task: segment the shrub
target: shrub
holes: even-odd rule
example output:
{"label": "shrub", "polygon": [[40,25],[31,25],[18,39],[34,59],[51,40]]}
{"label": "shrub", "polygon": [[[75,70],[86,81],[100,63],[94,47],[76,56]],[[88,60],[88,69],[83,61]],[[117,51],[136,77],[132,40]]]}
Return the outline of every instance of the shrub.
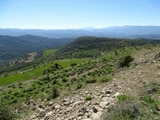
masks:
{"label": "shrub", "polygon": [[91,96],[87,96],[86,95],[85,100],[91,100],[93,98]]}
{"label": "shrub", "polygon": [[97,82],[95,78],[91,77],[89,77],[84,81],[87,83],[96,83]]}
{"label": "shrub", "polygon": [[57,84],[57,80],[55,78],[52,82],[53,86],[55,84]]}
{"label": "shrub", "polygon": [[105,82],[107,82],[111,80],[111,78],[103,77],[99,79],[99,81],[100,83]]}
{"label": "shrub", "polygon": [[7,106],[0,102],[0,120],[14,120],[15,116]]}
{"label": "shrub", "polygon": [[142,115],[141,109],[139,108],[141,108],[141,104],[134,101],[124,101],[115,106],[111,108],[108,108],[110,113],[108,116],[105,116],[104,120],[135,120],[139,119]]}
{"label": "shrub", "polygon": [[68,83],[66,83],[65,86],[66,87],[70,86],[70,84]]}
{"label": "shrub", "polygon": [[129,67],[130,62],[134,60],[134,58],[130,55],[125,55],[121,57],[119,61],[120,68],[121,67],[125,67],[125,66]]}
{"label": "shrub", "polygon": [[76,89],[78,89],[82,88],[82,84],[81,83],[77,83]]}
{"label": "shrub", "polygon": [[158,93],[159,92],[159,88],[160,88],[158,83],[154,81],[153,81],[148,84],[144,86],[144,90],[142,94],[151,94]]}
{"label": "shrub", "polygon": [[74,63],[71,63],[70,66],[76,66],[78,64]]}
{"label": "shrub", "polygon": [[158,110],[157,112],[158,104],[157,106],[157,101],[150,96],[146,95],[147,96],[144,96],[140,99],[144,100],[142,101],[145,102],[146,105],[152,110],[154,114],[157,114]]}
{"label": "shrub", "polygon": [[122,101],[129,100],[131,98],[129,96],[122,94],[123,95],[118,95],[117,98]]}
{"label": "shrub", "polygon": [[62,82],[67,82],[67,80],[64,76],[62,79]]}

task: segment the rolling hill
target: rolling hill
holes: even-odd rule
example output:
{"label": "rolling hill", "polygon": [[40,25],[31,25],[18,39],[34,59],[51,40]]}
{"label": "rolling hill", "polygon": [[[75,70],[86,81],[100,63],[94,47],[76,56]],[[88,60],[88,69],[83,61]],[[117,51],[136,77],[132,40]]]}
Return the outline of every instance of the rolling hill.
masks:
{"label": "rolling hill", "polygon": [[70,43],[61,49],[59,50],[55,53],[57,58],[64,58],[66,57],[71,58],[75,57],[79,58],[84,57],[96,57],[102,54],[102,53],[110,51],[116,49],[129,46],[135,46],[149,44],[159,44],[160,42],[160,40],[155,40],[142,38],[134,39],[117,38],[113,38],[95,37],[91,37],[83,36],[85,37],[80,37],[78,38],[74,41]]}
{"label": "rolling hill", "polygon": [[73,41],[73,39],[67,38],[56,39],[52,38],[47,38],[38,36],[28,35],[20,36],[16,37],[12,36],[1,35],[0,38],[0,65],[3,65],[8,64],[9,60],[16,59],[20,59],[20,57],[24,59],[26,59],[28,53],[37,52],[57,46],[63,45],[72,41]]}

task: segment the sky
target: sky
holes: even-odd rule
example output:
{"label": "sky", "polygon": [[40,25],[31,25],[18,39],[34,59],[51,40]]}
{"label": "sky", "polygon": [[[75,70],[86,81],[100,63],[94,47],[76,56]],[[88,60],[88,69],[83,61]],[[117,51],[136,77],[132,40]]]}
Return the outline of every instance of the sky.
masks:
{"label": "sky", "polygon": [[151,25],[156,26],[160,26],[160,0],[0,0],[0,28],[9,28],[32,29],[73,29],[91,27],[100,28],[114,26],[138,25],[145,26]]}

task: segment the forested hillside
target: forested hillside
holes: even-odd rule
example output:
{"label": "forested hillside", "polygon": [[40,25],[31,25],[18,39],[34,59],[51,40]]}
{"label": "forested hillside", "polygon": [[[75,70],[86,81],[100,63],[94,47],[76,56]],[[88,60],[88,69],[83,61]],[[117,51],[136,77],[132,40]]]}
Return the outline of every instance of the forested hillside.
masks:
{"label": "forested hillside", "polygon": [[10,36],[1,35],[0,38],[0,65],[2,65],[7,64],[9,60],[15,59],[19,59],[21,56],[24,60],[26,58],[28,53],[34,52],[38,52],[43,50],[46,49],[61,45],[63,45],[69,42],[73,41],[73,39],[68,38],[54,39],[37,36],[28,35],[16,37]]}
{"label": "forested hillside", "polygon": [[149,44],[156,44],[160,43],[160,40],[155,40],[142,38],[134,39],[115,38],[111,38],[95,37],[90,37],[84,36],[86,37],[80,37],[78,38],[74,41],[56,52],[57,58],[61,58],[68,57],[68,58],[75,57],[81,58],[82,57],[95,57],[100,55],[104,52],[107,52],[118,48],[130,46],[135,46]]}

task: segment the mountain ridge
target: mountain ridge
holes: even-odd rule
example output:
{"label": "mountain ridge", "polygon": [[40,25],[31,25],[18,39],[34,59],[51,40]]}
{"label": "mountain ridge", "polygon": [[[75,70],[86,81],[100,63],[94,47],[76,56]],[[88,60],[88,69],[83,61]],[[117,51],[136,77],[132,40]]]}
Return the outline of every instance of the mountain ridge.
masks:
{"label": "mountain ridge", "polygon": [[[153,35],[154,38],[155,34],[157,36],[156,39],[160,39],[160,26],[113,26],[113,27],[95,28],[91,27],[74,29],[51,29],[47,30],[41,29],[8,29],[0,28],[0,35],[4,35],[19,36],[28,34],[35,35],[52,38],[57,38],[72,37],[89,36],[106,37],[110,37],[133,38],[137,38],[140,36],[146,38],[152,38]],[[149,36],[150,34],[151,36]]]}

